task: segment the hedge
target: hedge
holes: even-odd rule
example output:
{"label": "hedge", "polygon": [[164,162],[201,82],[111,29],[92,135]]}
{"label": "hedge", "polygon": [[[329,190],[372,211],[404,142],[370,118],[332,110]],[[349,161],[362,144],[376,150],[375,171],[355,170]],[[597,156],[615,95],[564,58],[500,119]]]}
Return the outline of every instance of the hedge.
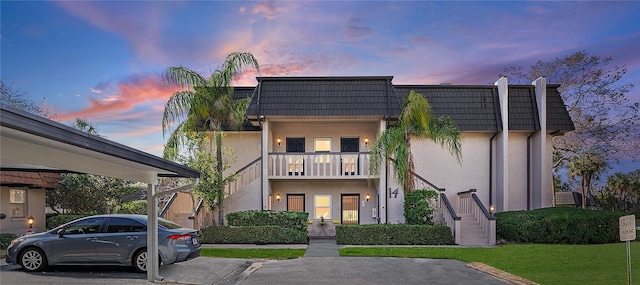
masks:
{"label": "hedge", "polygon": [[5,249],[10,245],[11,241],[17,238],[17,235],[10,233],[2,233],[4,234],[0,234],[0,249]]}
{"label": "hedge", "polygon": [[546,208],[527,211],[513,211],[496,213],[496,232],[497,238],[513,242],[523,242],[557,244],[597,244],[615,242],[619,241],[619,218],[625,214],[621,212],[598,211],[578,208],[558,207],[554,208]]}
{"label": "hedge", "polygon": [[85,217],[90,216],[90,214],[47,214],[46,223],[46,228],[48,229],[52,229],[59,226],[80,218],[84,218]]}
{"label": "hedge", "polygon": [[135,214],[146,215],[147,213],[147,201],[145,200],[136,200],[132,201],[126,202],[116,206],[115,211],[115,213],[124,214]]}
{"label": "hedge", "polygon": [[257,210],[249,210],[247,211],[234,212],[226,215],[228,225],[233,226],[276,226],[294,229],[298,230],[306,234],[307,230],[307,221],[309,213],[305,212],[279,211]]}
{"label": "hedge", "polygon": [[307,232],[278,226],[243,226],[239,227],[233,226],[208,226],[200,229],[200,239],[201,243],[235,243],[276,244],[280,244],[307,243]]}
{"label": "hedge", "polygon": [[417,225],[395,224],[374,224],[372,225],[336,225],[336,240],[338,244],[363,245],[441,245],[454,244],[452,233],[449,227],[440,225]]}

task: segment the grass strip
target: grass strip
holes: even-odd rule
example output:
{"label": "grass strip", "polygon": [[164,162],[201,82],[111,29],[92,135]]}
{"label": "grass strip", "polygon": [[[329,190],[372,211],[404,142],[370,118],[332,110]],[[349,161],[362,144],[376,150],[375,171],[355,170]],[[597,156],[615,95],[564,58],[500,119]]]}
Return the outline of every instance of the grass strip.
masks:
{"label": "grass strip", "polygon": [[247,249],[225,248],[201,248],[200,255],[206,257],[232,258],[249,259],[290,259],[302,257],[305,253],[305,249]]}
{"label": "grass strip", "polygon": [[[517,244],[491,248],[433,247],[348,247],[340,249],[340,256],[372,256],[420,258],[456,259],[467,262],[480,262],[541,284],[626,284],[627,274],[626,243],[613,243],[612,244],[584,245]],[[640,242],[631,242],[632,269],[632,280],[640,280]]]}

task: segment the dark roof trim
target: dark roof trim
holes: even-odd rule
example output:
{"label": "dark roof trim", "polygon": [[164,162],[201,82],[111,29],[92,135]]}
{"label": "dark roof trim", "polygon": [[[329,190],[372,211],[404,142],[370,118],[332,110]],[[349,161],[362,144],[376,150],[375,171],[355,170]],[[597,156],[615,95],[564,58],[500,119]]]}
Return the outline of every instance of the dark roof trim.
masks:
{"label": "dark roof trim", "polygon": [[173,175],[166,175],[160,174],[160,176],[173,177],[185,177],[196,178],[200,177],[200,173],[197,171],[173,162],[103,138],[89,134],[57,122],[14,108],[9,106],[1,105],[2,116],[0,122],[0,126],[12,129],[73,146],[123,159],[156,168],[166,171],[176,173]]}
{"label": "dark roof trim", "polygon": [[388,79],[390,82],[393,78],[393,76],[313,76],[311,77],[256,77],[259,82],[263,80],[279,80],[292,81],[303,80],[307,81],[312,80],[330,80],[334,81],[347,80],[351,81],[352,80],[375,80]]}

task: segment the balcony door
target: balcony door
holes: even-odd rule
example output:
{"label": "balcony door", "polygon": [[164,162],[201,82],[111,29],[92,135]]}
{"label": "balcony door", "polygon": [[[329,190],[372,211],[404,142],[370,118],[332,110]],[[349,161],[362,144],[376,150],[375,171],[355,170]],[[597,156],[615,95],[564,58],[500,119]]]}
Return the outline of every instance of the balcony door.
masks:
{"label": "balcony door", "polygon": [[305,151],[305,138],[304,137],[300,138],[286,138],[286,153],[300,153],[300,155],[288,154],[290,156],[287,160],[288,166],[288,172],[289,176],[293,175],[297,175],[304,176],[304,159],[303,155]]}
{"label": "balcony door", "polygon": [[355,175],[359,174],[359,138],[341,138],[341,168],[344,175]]}
{"label": "balcony door", "polygon": [[359,224],[359,202],[360,198],[359,194],[342,194],[341,201],[341,209],[342,213],[341,218],[341,223],[349,225],[354,224]]}

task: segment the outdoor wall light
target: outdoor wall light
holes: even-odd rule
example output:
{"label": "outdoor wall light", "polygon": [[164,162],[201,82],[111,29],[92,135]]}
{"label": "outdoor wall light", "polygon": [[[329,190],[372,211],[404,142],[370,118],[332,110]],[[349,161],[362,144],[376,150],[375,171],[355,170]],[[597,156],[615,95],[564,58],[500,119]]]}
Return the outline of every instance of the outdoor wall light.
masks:
{"label": "outdoor wall light", "polygon": [[369,201],[370,199],[370,194],[367,193],[365,196],[366,201]]}
{"label": "outdoor wall light", "polygon": [[276,141],[279,147],[281,144],[281,139],[279,136]]}
{"label": "outdoor wall light", "polygon": [[280,202],[281,198],[280,194],[278,193],[277,192],[276,197],[277,202]]}
{"label": "outdoor wall light", "polygon": [[495,207],[492,205],[490,205],[489,210],[489,211],[492,215],[495,211]]}
{"label": "outdoor wall light", "polygon": [[27,220],[27,222],[29,226],[29,228],[32,228],[35,221],[33,216],[29,216]]}
{"label": "outdoor wall light", "polygon": [[365,137],[364,140],[365,145],[368,145],[369,140],[368,137]]}

